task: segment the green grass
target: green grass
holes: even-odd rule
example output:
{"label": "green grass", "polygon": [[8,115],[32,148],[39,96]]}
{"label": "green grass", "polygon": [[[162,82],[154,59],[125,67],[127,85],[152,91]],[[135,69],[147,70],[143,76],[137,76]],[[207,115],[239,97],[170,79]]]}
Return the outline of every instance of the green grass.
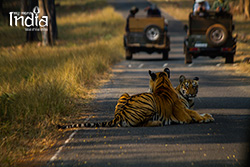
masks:
{"label": "green grass", "polygon": [[[124,19],[118,14],[102,0],[68,1],[70,0],[59,1],[61,6],[57,8],[57,21],[59,38],[55,47],[41,47],[39,43],[27,44],[23,45],[25,38],[25,32],[21,27],[10,28],[2,22],[0,29],[1,40],[0,45],[0,152],[0,166],[13,166],[21,158],[48,148],[54,143],[53,138],[58,135],[58,131],[55,126],[72,115],[76,115],[82,110],[75,106],[77,99],[89,99],[88,95],[91,89],[98,85],[98,81],[107,77],[107,73],[110,69],[111,65],[121,60],[123,57],[122,37],[124,28]],[[84,10],[74,10],[79,7]]]}

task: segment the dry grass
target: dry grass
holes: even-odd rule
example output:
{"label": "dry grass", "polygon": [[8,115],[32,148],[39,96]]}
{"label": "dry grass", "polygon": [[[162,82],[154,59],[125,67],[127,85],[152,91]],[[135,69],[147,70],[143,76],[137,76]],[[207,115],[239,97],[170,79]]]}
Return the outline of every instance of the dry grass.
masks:
{"label": "dry grass", "polygon": [[[234,33],[239,35],[238,36],[237,49],[235,59],[235,63],[238,63],[232,67],[234,68],[234,69],[243,73],[250,75],[250,64],[244,63],[243,61],[246,57],[250,57],[250,20],[246,20],[244,16],[240,15],[234,15],[234,19],[235,29]],[[193,4],[193,0],[149,0],[152,2],[158,4],[158,6],[160,6],[162,10],[168,13],[173,16],[177,19],[181,21],[185,24],[189,23],[188,22],[188,15],[192,10]],[[237,0],[235,3],[231,2],[231,6],[237,6]],[[212,5],[213,1],[209,0],[210,6]]]}
{"label": "dry grass", "polygon": [[[44,150],[53,145],[53,139],[58,133],[56,125],[71,115],[75,115],[80,112],[75,105],[74,99],[82,98],[87,99],[91,88],[97,85],[99,80],[106,77],[111,65],[122,59],[123,55],[122,38],[124,22],[121,16],[114,12],[113,8],[107,6],[105,1],[96,0],[78,1],[69,1],[63,0],[58,10],[58,17],[57,21],[59,34],[59,39],[56,46],[52,47],[40,47],[39,43],[29,44],[23,45],[25,36],[24,30],[20,27],[10,28],[2,22],[0,29],[1,40],[0,45],[0,134],[1,141],[0,146],[0,166],[13,166],[19,158],[31,154]],[[82,9],[83,10],[75,10],[75,6]],[[92,8],[96,4],[98,8]]]}

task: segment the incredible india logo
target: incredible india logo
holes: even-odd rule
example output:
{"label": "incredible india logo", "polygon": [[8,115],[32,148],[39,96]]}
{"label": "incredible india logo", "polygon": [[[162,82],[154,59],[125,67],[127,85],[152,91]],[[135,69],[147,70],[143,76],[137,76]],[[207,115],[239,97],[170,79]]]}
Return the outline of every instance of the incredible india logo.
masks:
{"label": "incredible india logo", "polygon": [[21,25],[22,26],[24,27],[25,25],[25,31],[48,31],[48,16],[42,16],[39,20],[39,16],[40,11],[38,6],[37,6],[33,8],[33,12],[9,12],[10,18],[9,16],[10,22],[10,26],[13,26],[13,22],[14,22],[14,26],[18,26],[18,21],[20,21]]}

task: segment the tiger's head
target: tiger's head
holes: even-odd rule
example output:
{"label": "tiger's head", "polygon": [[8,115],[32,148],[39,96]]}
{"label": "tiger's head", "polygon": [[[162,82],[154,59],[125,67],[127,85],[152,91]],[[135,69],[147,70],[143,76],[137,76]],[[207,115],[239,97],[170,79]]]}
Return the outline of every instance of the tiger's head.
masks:
{"label": "tiger's head", "polygon": [[170,86],[171,84],[170,79],[169,81],[170,76],[170,72],[169,68],[165,68],[163,72],[161,72],[153,73],[153,72],[149,70],[149,74],[151,77],[149,85],[150,92],[153,92],[161,86]]}
{"label": "tiger's head", "polygon": [[195,98],[198,92],[199,79],[198,77],[194,77],[192,81],[192,79],[185,79],[187,78],[183,75],[182,74],[179,78],[179,80],[180,84],[178,85],[176,89],[183,97],[187,99],[191,99]]}

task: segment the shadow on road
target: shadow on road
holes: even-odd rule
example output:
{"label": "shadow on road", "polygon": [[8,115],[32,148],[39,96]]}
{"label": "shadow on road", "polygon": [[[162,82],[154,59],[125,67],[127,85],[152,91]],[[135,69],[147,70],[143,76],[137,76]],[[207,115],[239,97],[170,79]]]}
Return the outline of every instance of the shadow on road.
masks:
{"label": "shadow on road", "polygon": [[[211,161],[202,159],[205,155],[208,156],[213,157],[213,152],[207,152],[211,147],[215,148],[214,152],[227,155],[228,151],[226,147],[229,144],[235,143],[235,144],[247,142],[245,127],[249,125],[244,119],[249,118],[249,115],[241,115],[243,116],[234,115],[229,117],[222,115],[215,115],[216,123],[203,124],[173,125],[162,127],[154,127],[149,129],[144,127],[130,128],[84,128],[78,132],[84,134],[84,136],[79,135],[74,137],[74,139],[65,149],[74,149],[77,156],[86,158],[81,160],[80,164],[88,166],[104,166],[108,165],[123,166],[165,166],[167,162],[168,166],[184,166],[194,164],[200,166],[222,166],[229,165],[236,162],[235,161],[232,156],[227,160],[215,160]],[[59,164],[63,162],[64,165],[77,163],[70,160],[66,161],[57,160],[55,163]],[[198,156],[195,161],[188,158],[193,156]],[[227,124],[228,120],[232,123]],[[245,148],[239,148],[241,149],[248,150]]]}

